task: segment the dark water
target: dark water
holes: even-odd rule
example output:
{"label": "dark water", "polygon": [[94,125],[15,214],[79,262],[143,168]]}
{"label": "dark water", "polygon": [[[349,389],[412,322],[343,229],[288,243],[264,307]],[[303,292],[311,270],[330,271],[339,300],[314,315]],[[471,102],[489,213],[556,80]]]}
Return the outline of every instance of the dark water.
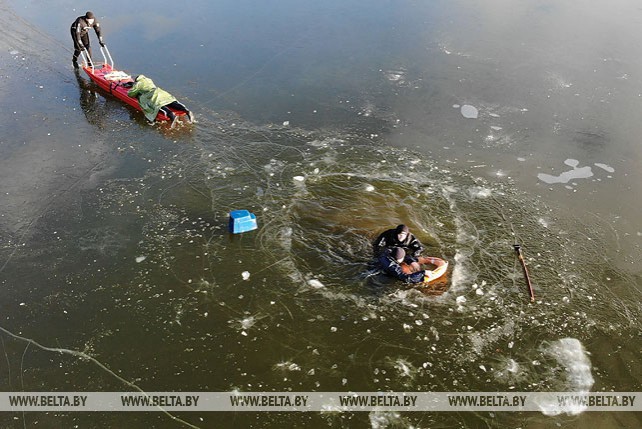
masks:
{"label": "dark water", "polygon": [[[642,13],[633,2],[618,2],[618,7],[537,2],[293,2],[190,2],[189,6],[165,8],[149,4],[86,4],[80,12],[71,1],[51,5],[1,1],[0,86],[2,93],[0,270],[3,328],[46,346],[86,353],[144,391],[566,391],[640,391],[640,201],[639,105],[641,60],[637,27]],[[632,413],[595,413],[553,417],[538,413],[471,413],[217,414],[177,413],[179,417],[199,427],[596,427],[638,427],[641,417]],[[145,124],[143,117],[98,90],[71,69],[68,25],[87,8],[97,13],[118,68],[150,76],[195,111],[198,123],[175,130]],[[2,385],[5,391],[126,391],[123,382],[91,362],[70,354],[48,352],[3,333]],[[410,289],[372,272],[369,243],[380,230],[406,222],[431,254],[449,259],[452,269],[434,289]],[[5,413],[1,418],[6,427],[181,427],[180,423],[160,413]],[[228,211],[241,208],[257,213],[259,229],[241,236],[227,234]],[[538,301],[531,305],[511,246],[522,243]]]}

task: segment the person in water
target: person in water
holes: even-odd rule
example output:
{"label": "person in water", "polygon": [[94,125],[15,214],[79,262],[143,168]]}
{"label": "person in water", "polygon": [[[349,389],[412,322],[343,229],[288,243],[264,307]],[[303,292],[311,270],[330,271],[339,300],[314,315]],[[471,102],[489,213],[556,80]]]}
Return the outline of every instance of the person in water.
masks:
{"label": "person in water", "polygon": [[182,103],[178,102],[176,98],[166,91],[155,86],[154,82],[149,78],[143,75],[139,75],[135,77],[134,82],[129,82],[122,85],[132,88],[128,92],[128,96],[137,98],[144,113],[149,122],[153,123],[159,111],[166,115],[170,119],[172,128],[174,128],[178,120],[178,116],[171,110],[185,112],[189,123],[193,123],[194,119],[192,112],[187,109]]}
{"label": "person in water", "polygon": [[[405,274],[412,274],[418,272],[424,272],[424,282],[429,282],[443,275],[448,267],[448,262],[438,257],[432,257],[418,256],[416,261],[405,261],[400,265]],[[434,270],[425,270],[421,267],[426,264],[430,264],[436,267]]]}
{"label": "person in water", "polygon": [[418,257],[423,250],[423,246],[415,236],[411,234],[408,227],[404,224],[400,224],[396,228],[387,230],[380,234],[374,242],[373,241],[374,252],[376,256],[380,255],[385,249],[396,247],[402,248],[406,253],[406,255],[416,261]]}
{"label": "person in water", "polygon": [[402,247],[392,247],[384,250],[379,256],[378,261],[381,267],[385,273],[405,282],[414,284],[423,282],[427,283],[441,276],[446,270],[448,266],[447,262],[439,258],[422,258],[424,263],[430,263],[438,267],[434,270],[425,270],[420,268],[418,263],[408,256]]}
{"label": "person in water", "polygon": [[82,51],[87,51],[90,58],[91,58],[91,51],[89,35],[89,30],[93,28],[101,46],[104,47],[105,43],[101,34],[100,25],[91,11],[87,11],[85,15],[77,17],[75,21],[72,24],[70,29],[71,35],[74,45],[74,51],[72,59],[72,64],[75,69],[79,69],[78,61],[78,57]]}

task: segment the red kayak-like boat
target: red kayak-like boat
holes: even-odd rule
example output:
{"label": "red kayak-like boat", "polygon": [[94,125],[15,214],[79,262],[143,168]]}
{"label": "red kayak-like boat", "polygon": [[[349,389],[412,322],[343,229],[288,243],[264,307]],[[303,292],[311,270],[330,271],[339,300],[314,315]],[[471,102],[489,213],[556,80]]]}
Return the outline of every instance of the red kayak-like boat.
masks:
{"label": "red kayak-like boat", "polygon": [[[132,76],[125,72],[114,69],[113,64],[113,60],[106,46],[100,48],[104,61],[101,63],[94,63],[88,54],[86,56],[84,51],[81,52],[82,62],[82,67],[91,80],[104,90],[109,93],[138,110],[142,112],[142,109],[139,104],[138,99],[128,95],[129,88],[125,87],[124,84],[134,82]],[[156,117],[156,121],[170,121],[169,117],[159,111]],[[170,109],[178,116],[183,116],[186,112]]]}

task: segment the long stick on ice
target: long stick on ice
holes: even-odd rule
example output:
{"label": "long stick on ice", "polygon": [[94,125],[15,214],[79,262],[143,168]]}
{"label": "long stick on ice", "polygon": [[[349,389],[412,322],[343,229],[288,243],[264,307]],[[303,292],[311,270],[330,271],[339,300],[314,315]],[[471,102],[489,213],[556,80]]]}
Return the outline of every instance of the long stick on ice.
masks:
{"label": "long stick on ice", "polygon": [[531,282],[527,268],[521,251],[521,246],[518,244],[513,245],[513,246],[517,254],[519,260],[522,266],[525,278],[528,286],[531,303],[535,301],[535,298]]}

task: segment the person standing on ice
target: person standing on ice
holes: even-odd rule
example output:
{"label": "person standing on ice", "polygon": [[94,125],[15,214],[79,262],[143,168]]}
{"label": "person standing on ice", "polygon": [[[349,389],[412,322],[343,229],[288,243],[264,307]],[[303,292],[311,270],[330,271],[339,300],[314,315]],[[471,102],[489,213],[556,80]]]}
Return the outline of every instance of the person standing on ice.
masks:
{"label": "person standing on ice", "polygon": [[74,46],[74,52],[72,62],[74,68],[79,69],[78,57],[82,51],[87,51],[90,58],[91,56],[91,52],[89,36],[89,30],[93,28],[101,46],[104,47],[105,45],[101,32],[100,25],[97,21],[93,12],[89,11],[84,15],[79,17],[72,23],[70,31]]}

